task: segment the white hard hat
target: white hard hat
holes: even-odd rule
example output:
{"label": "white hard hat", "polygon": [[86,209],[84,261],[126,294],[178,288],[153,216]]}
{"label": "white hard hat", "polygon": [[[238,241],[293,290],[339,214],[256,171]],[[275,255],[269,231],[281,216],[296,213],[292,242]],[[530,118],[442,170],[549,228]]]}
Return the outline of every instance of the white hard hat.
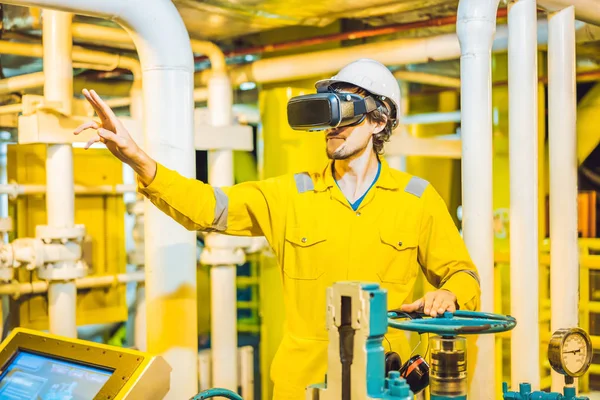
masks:
{"label": "white hard hat", "polygon": [[364,89],[374,95],[383,97],[379,99],[386,101],[392,108],[390,116],[396,125],[400,116],[400,88],[398,82],[389,69],[384,65],[376,60],[363,58],[353,62],[347,65],[339,71],[336,75],[329,79],[318,81],[315,86],[318,89],[329,86],[336,83],[348,83]]}

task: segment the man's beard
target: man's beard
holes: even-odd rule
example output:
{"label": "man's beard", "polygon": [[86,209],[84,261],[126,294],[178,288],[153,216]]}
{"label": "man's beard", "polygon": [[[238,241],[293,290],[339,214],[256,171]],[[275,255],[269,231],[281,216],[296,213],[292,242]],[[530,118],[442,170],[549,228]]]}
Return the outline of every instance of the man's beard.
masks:
{"label": "man's beard", "polygon": [[[355,148],[355,149],[351,151],[347,151],[347,149],[342,145],[336,149],[332,152],[330,152],[328,148],[326,148],[326,152],[328,159],[333,160],[343,160],[348,159],[354,156],[362,151],[363,150],[359,148]],[[341,151],[339,151],[340,149],[341,148]]]}

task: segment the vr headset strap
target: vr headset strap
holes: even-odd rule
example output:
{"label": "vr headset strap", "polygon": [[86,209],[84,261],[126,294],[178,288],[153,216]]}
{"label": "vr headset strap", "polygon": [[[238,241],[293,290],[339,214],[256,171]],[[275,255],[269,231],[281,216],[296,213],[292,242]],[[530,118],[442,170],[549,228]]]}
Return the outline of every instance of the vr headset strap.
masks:
{"label": "vr headset strap", "polygon": [[378,108],[375,100],[372,96],[368,96],[363,99],[363,101],[355,102],[354,105],[354,114],[355,116],[368,113]]}

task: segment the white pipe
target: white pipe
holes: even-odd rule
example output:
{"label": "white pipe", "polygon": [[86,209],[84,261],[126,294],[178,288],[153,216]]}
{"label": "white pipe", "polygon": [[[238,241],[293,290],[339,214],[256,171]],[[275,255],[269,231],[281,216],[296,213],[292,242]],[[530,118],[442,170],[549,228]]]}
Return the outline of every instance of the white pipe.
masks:
{"label": "white pipe", "polygon": [[[124,97],[122,98],[118,98],[110,99],[106,101],[108,105],[112,108],[121,107],[125,107],[130,106],[132,101],[131,97]],[[208,90],[205,88],[195,88],[193,94],[194,102],[204,102],[208,100]],[[0,109],[1,111],[1,106]]]}
{"label": "white pipe", "polygon": [[77,291],[74,281],[68,281],[62,282],[60,281],[52,281],[49,285],[48,289],[49,329],[51,333],[58,335],[70,337],[77,337],[77,328],[75,315],[76,313],[76,303]]}
{"label": "white pipe", "polygon": [[[236,265],[212,265],[211,270],[211,314],[219,318],[211,318],[212,385],[216,387],[221,387],[232,390],[238,389],[237,327]],[[210,114],[210,122],[212,126],[225,128],[232,125],[232,105],[233,101],[231,84],[225,71],[213,70],[208,87],[208,106]],[[208,181],[213,187],[230,186],[234,184],[233,155],[232,150],[210,150],[208,154]]]}
{"label": "white pipe", "polygon": [[437,75],[429,73],[414,71],[397,70],[393,72],[393,75],[399,80],[407,82],[412,82],[444,87],[460,88],[460,79],[447,76]]}
{"label": "white pipe", "polygon": [[211,318],[211,344],[212,366],[212,387],[221,387],[232,390],[237,391],[238,380],[237,335],[237,324],[236,267],[229,265],[211,266],[211,315],[219,317]]}
{"label": "white pipe", "polygon": [[239,349],[240,373],[240,381],[241,393],[244,399],[245,400],[254,400],[254,352],[253,347],[249,346],[245,346]]}
{"label": "white pipe", "polygon": [[[92,276],[78,279],[75,280],[75,285],[77,289],[86,289],[108,287],[124,284],[144,281],[144,272],[133,272],[124,274],[96,276]],[[6,284],[0,284],[0,295],[20,296],[25,295],[46,293],[48,290],[48,283],[45,281],[34,281],[36,282],[24,283],[17,282]]]}
{"label": "white pipe", "polygon": [[[461,125],[462,147],[462,187],[463,233],[465,242],[474,263],[478,269],[481,285],[481,311],[494,312],[494,278],[492,162],[493,158],[492,135],[491,52],[496,23],[496,16],[499,0],[461,0],[458,7],[457,30],[461,48]],[[494,400],[497,392],[495,382],[495,342],[494,335],[480,335],[477,340],[478,358],[469,393],[469,399]]]}
{"label": "white pipe", "polygon": [[[551,331],[578,326],[579,261],[578,244],[577,178],[578,174],[576,125],[576,110],[577,104],[575,78],[576,73],[575,62],[575,8],[571,6],[549,15],[549,35],[548,58],[549,134],[550,229],[551,259]],[[552,391],[561,391],[564,384],[564,377],[552,371]]]}
{"label": "white pipe", "polygon": [[[139,283],[136,288],[135,314],[133,323],[134,337],[134,343],[136,348],[142,351],[147,351],[147,334],[146,289],[144,283]],[[142,87],[137,87],[140,85],[134,85],[131,91],[131,100],[130,115],[134,120],[139,122],[142,127],[142,131],[144,131],[144,101]],[[128,166],[124,164],[124,184],[135,183],[135,176],[133,170]],[[135,217],[131,215],[127,231],[128,238],[133,242],[132,234],[134,229]],[[124,200],[127,202],[136,202],[137,196],[132,193]],[[144,266],[136,266],[140,268]]]}
{"label": "white pipe", "polygon": [[[44,99],[49,103],[56,103],[56,107],[64,114],[70,115],[72,110],[73,78],[71,53],[72,47],[71,27],[72,15],[68,13],[48,10],[43,16],[43,62],[45,79],[44,84]],[[74,226],[74,191],[73,168],[73,150],[71,144],[56,144],[47,146],[46,161],[46,203],[48,226],[56,228],[67,228]],[[74,281],[57,282],[51,281],[48,292],[49,322],[50,333],[70,337],[77,337],[76,312],[76,289]]]}
{"label": "white pipe", "polygon": [[[136,192],[136,184],[118,184],[116,185],[102,185],[92,186],[74,185],[74,193],[81,195],[119,195]],[[13,183],[9,184],[0,184],[0,194],[8,194],[12,199],[22,195],[28,195],[45,194],[47,189],[46,185],[27,184],[23,185]]]}
{"label": "white pipe", "polygon": [[539,323],[538,319],[539,311],[538,283],[539,267],[538,214],[538,95],[538,79],[536,33],[537,13],[535,0],[518,0],[509,7],[508,21],[510,34],[508,51],[509,83],[509,122],[510,208],[510,264],[511,312],[518,322],[517,327],[512,331],[511,348],[511,383],[515,388],[521,382],[529,382],[534,390],[538,390],[540,386]]}
{"label": "white pipe", "polygon": [[[261,59],[252,63],[230,68],[230,74],[232,85],[236,87],[245,82],[267,83],[314,77],[318,75],[334,73],[348,63],[362,57],[374,58],[386,65],[404,65],[408,64],[457,59],[461,56],[459,41],[456,34],[446,34],[432,37],[403,39],[374,43],[331,50],[316,51],[302,54]],[[499,26],[494,37],[493,51],[501,52],[507,49],[508,30],[506,26]],[[196,75],[196,83],[206,85],[210,76],[210,71],[202,71]],[[547,44],[547,27],[546,23],[540,23],[539,44]]]}
{"label": "white pipe", "polygon": [[600,5],[597,0],[539,0],[538,4],[543,8],[550,12],[558,11],[574,5],[576,19],[596,25],[600,25]]}
{"label": "white pipe", "polygon": [[454,111],[452,112],[439,112],[427,113],[419,114],[407,115],[403,117],[401,122],[406,125],[428,124],[447,123],[461,123],[461,115],[460,111]]}
{"label": "white pipe", "polygon": [[[4,3],[59,9],[76,13],[108,18],[127,28],[137,48],[143,71],[145,110],[146,149],[150,156],[167,167],[174,169],[188,177],[195,177],[195,161],[193,123],[193,59],[187,31],[179,13],[171,0],[85,0],[9,0]],[[147,201],[145,218],[146,270],[146,289],[148,316],[148,352],[162,355],[172,368],[171,389],[166,399],[190,398],[197,393],[197,309],[196,286],[196,244],[195,233],[188,231]],[[156,28],[169,26],[168,30]]]}

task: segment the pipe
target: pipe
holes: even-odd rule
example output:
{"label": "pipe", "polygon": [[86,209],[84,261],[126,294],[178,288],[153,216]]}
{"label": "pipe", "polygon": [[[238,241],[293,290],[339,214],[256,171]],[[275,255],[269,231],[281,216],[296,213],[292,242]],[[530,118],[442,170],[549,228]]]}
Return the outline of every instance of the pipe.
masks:
{"label": "pipe", "polygon": [[[458,59],[461,55],[460,45],[456,34],[447,34],[430,37],[398,39],[390,41],[373,43],[336,49],[264,59],[240,66],[230,68],[230,74],[232,85],[236,87],[245,82],[268,83],[307,78],[321,75],[334,73],[348,63],[358,58],[365,57],[373,58],[387,65],[401,65]],[[498,52],[505,51],[507,47],[508,30],[506,26],[499,26],[494,37],[493,50]],[[210,76],[210,71],[201,71],[195,76],[196,86],[205,86]],[[539,43],[543,44],[547,43],[547,25],[540,21]]]}
{"label": "pipe", "polygon": [[411,82],[439,86],[455,88],[460,88],[460,79],[447,76],[437,75],[423,72],[398,70],[392,73],[395,78],[402,81]]}
{"label": "pipe", "polygon": [[[134,193],[137,191],[136,184],[118,184],[116,185],[100,185],[92,186],[74,185],[74,190],[75,194],[92,196],[103,195],[122,195],[128,193]],[[20,185],[12,183],[10,184],[0,184],[0,194],[8,194],[12,199],[22,195],[41,195],[46,193],[47,189],[47,185],[36,185],[32,184]]]}
{"label": "pipe", "polygon": [[510,263],[511,313],[520,322],[512,332],[511,348],[512,360],[520,360],[512,364],[511,381],[513,385],[523,382],[531,383],[533,390],[540,390],[539,327],[538,317],[539,313],[538,282],[539,259],[538,222],[538,101],[538,76],[536,34],[536,0],[519,0],[511,4],[508,17],[509,33],[508,65],[509,71],[509,119],[510,215],[511,234],[510,239]]}
{"label": "pipe", "polygon": [[[575,16],[574,7],[570,6],[560,11],[549,14],[549,35],[548,58],[549,134],[550,230],[551,282],[551,331],[578,326],[579,266],[577,192],[578,166],[577,157],[576,112],[577,103],[575,77],[576,54],[575,45]],[[552,370],[552,391],[561,391],[564,384],[564,377]]]}
{"label": "pipe", "polygon": [[[152,158],[188,177],[195,177],[195,160],[193,126],[192,98],[193,82],[193,57],[189,43],[189,36],[176,8],[170,0],[155,0],[150,2],[143,0],[9,0],[5,3],[56,9],[82,14],[108,18],[127,28],[137,48],[143,72],[144,108],[146,150]],[[146,201],[145,228],[146,258],[146,297],[148,314],[148,351],[163,356],[172,367],[171,386],[167,399],[189,398],[197,392],[197,309],[196,286],[196,233],[190,232]],[[162,26],[170,29],[156,29]]]}
{"label": "pipe", "polygon": [[37,72],[29,74],[20,75],[0,80],[0,94],[22,91],[34,87],[40,87],[44,85],[45,77],[44,72]]}
{"label": "pipe", "polygon": [[403,124],[408,125],[429,124],[446,123],[452,122],[453,123],[461,123],[461,111],[454,111],[452,112],[440,112],[417,114],[407,115],[403,117],[402,122]]}
{"label": "pipe", "polygon": [[18,113],[22,112],[24,106],[20,103],[14,103],[16,104],[11,104],[0,106],[0,115],[2,115]]}
{"label": "pipe", "polygon": [[539,6],[543,8],[550,13],[562,10],[571,6],[574,6],[575,10],[575,19],[596,25],[600,25],[600,7],[597,0],[539,0],[538,2]]}
{"label": "pipe", "polygon": [[[111,108],[126,107],[130,106],[132,101],[131,97],[125,97],[121,98],[110,99],[106,102]],[[204,102],[208,100],[208,90],[205,88],[194,88],[193,94],[194,102]]]}
{"label": "pipe", "polygon": [[[49,11],[44,13],[43,24],[43,59],[44,73],[46,78],[44,82],[44,99],[49,103],[55,102],[63,114],[70,115],[72,110],[73,77],[71,56],[72,48],[72,40],[70,26],[72,19],[72,14],[57,11]],[[73,150],[71,144],[54,144],[47,147],[46,158],[46,180],[47,184],[46,203],[48,226],[59,229],[74,227],[74,205]],[[49,324],[51,333],[68,337],[77,337],[76,312],[76,289],[74,281],[51,281],[48,290]]]}
{"label": "pipe", "polygon": [[[211,313],[219,318],[211,318],[212,386],[237,391],[238,385],[237,322],[237,310],[236,265],[224,263],[211,266]],[[208,107],[210,115],[210,124],[214,127],[223,128],[225,135],[227,127],[231,126],[233,121],[232,107],[233,103],[233,94],[230,80],[226,70],[225,59],[217,46],[204,49],[211,52],[211,65],[213,66],[208,84]],[[230,186],[234,185],[233,150],[208,150],[208,183],[215,187]],[[226,248],[227,253],[234,253],[236,248]],[[219,62],[213,63],[213,59]],[[220,52],[220,56],[215,55]]]}
{"label": "pipe", "polygon": [[[460,42],[461,100],[462,174],[463,217],[462,224],[464,241],[480,276],[481,294],[481,310],[485,312],[494,312],[493,188],[492,162],[493,158],[492,134],[491,54],[496,26],[496,11],[500,0],[460,0],[458,10],[457,34]],[[477,339],[478,360],[469,390],[469,397],[473,399],[494,400],[496,395],[495,368],[495,335],[480,335]]]}
{"label": "pipe", "polygon": [[[77,289],[82,290],[96,288],[103,288],[135,282],[144,282],[144,272],[134,272],[124,274],[96,276],[92,276],[78,279],[75,280],[75,285]],[[4,284],[0,284],[0,295],[7,295],[16,297],[24,295],[42,294],[47,292],[49,286],[47,281],[34,281],[36,282],[22,283],[16,282]]]}
{"label": "pipe", "polygon": [[[113,53],[91,50],[84,48],[74,46],[71,52],[73,62],[77,62],[81,66],[85,66],[89,68],[96,69],[113,70],[118,68],[129,70],[134,77],[134,83],[138,83],[141,79],[142,73],[138,59]],[[43,86],[46,80],[44,72],[38,72],[29,74],[22,75],[0,80],[0,94],[5,94],[21,90],[32,89]],[[43,57],[44,53],[44,48],[41,44],[29,43],[11,42],[0,39],[0,53],[32,57]]]}
{"label": "pipe", "polygon": [[[422,28],[446,26],[456,24],[456,16],[452,15],[427,20],[396,24],[381,27],[358,30],[313,37],[286,42],[253,47],[225,52],[225,57],[238,57],[244,55],[267,53],[309,46],[313,46],[321,44],[339,41],[354,40],[392,34]],[[503,8],[498,10],[497,15],[499,19],[507,16],[507,9]],[[196,57],[194,61],[203,61],[206,57]]]}
{"label": "pipe", "polygon": [[[136,288],[135,313],[133,320],[133,328],[134,334],[133,338],[135,347],[141,351],[147,351],[147,336],[146,289],[144,284],[140,283]],[[132,119],[139,122],[144,132],[144,101],[143,92],[141,87],[131,89],[131,100],[130,115]],[[124,183],[131,184],[135,184],[135,175],[133,170],[128,166],[124,164]],[[127,235],[133,236],[135,228],[136,218],[134,214],[129,221],[129,225],[127,231]],[[139,196],[133,193],[129,193],[125,199],[126,203],[135,203]],[[128,236],[128,237],[135,248],[135,238]],[[135,265],[143,273],[143,265]],[[136,217],[141,219],[140,223],[143,223],[143,214]],[[143,235],[139,236],[143,239]]]}

